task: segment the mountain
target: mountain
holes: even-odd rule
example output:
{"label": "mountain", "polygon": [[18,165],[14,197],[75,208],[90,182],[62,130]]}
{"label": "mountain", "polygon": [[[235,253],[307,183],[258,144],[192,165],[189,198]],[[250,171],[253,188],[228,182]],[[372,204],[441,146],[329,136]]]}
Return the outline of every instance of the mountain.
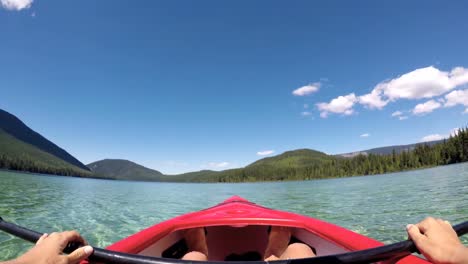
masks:
{"label": "mountain", "polygon": [[300,150],[289,151],[273,157],[269,157],[261,159],[243,168],[233,169],[218,171],[205,170],[174,175],[163,175],[160,171],[153,170],[127,160],[115,159],[107,159],[95,162],[87,165],[97,177],[102,178],[125,180],[159,181],[164,182],[210,182],[272,180],[285,180],[284,175],[289,175],[287,170],[298,169],[314,165],[318,166],[325,162],[331,162],[335,157],[314,150],[306,149],[298,149]]}
{"label": "mountain", "polygon": [[297,149],[299,150],[288,151],[278,155],[264,158],[254,162],[243,168],[232,169],[221,171],[203,171],[187,173],[173,176],[169,180],[179,181],[202,182],[234,182],[257,181],[268,181],[287,180],[298,179],[297,177],[305,175],[309,178],[321,178],[316,175],[311,175],[315,172],[309,168],[317,168],[326,164],[330,164],[337,158],[315,150],[307,149]]}
{"label": "mountain", "polygon": [[370,154],[383,155],[387,155],[392,154],[393,150],[398,154],[402,153],[404,151],[408,152],[413,150],[419,145],[427,145],[432,146],[443,142],[445,140],[435,140],[437,141],[424,142],[405,145],[396,145],[376,148],[365,150],[347,153],[335,155],[345,157],[347,158],[356,156],[360,154],[366,155]]}
{"label": "mountain", "polygon": [[89,172],[89,169],[84,164],[61,148],[45,138],[44,137],[27,126],[19,119],[15,116],[5,111],[0,109],[0,129],[16,138],[18,140],[31,145],[39,149],[44,152],[48,153],[73,165]]}
{"label": "mountain", "polygon": [[[355,155],[351,157],[347,157],[340,155],[329,155],[312,149],[301,149],[285,152],[276,156],[268,157],[258,160],[243,168],[232,169],[221,171],[214,171],[206,170],[175,175],[164,175],[157,171],[149,169],[135,163],[124,160],[105,160],[90,164],[89,166],[97,176],[115,179],[159,181],[172,182],[243,182],[266,181],[302,180],[343,177],[378,174],[444,165],[468,161],[468,128],[459,130],[457,135],[446,140],[399,146],[392,146],[367,150],[365,155]],[[392,153],[395,148],[395,154]]]}
{"label": "mountain", "polygon": [[164,175],[160,172],[156,170],[150,169],[143,166],[127,160],[119,159],[106,159],[88,164],[88,166],[95,175],[96,177],[103,178],[119,180],[151,181],[164,181]]}
{"label": "mountain", "polygon": [[218,181],[218,176],[220,176],[222,172],[209,170],[203,170],[199,171],[191,172],[181,174],[173,175],[166,175],[163,179],[164,181],[171,182],[209,182]]}
{"label": "mountain", "polygon": [[281,154],[274,156],[261,159],[247,166],[247,168],[252,168],[262,166],[282,167],[287,166],[300,167],[313,164],[319,163],[325,160],[329,160],[333,158],[325,153],[314,150],[308,149],[298,149],[291,151],[287,151]]}
{"label": "mountain", "polygon": [[84,170],[69,163],[49,153],[43,151],[34,146],[22,141],[0,129],[0,168],[32,172],[54,174],[65,175],[84,176],[86,177],[92,175],[88,170]]}

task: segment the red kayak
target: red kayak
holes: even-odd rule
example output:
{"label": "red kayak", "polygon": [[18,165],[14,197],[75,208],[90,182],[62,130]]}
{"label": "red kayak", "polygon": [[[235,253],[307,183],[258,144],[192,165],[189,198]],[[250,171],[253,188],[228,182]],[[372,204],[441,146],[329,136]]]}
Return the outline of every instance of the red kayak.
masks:
{"label": "red kayak", "polygon": [[[206,236],[209,252],[209,261],[225,261],[227,256],[234,254],[242,255],[247,252],[256,252],[260,255],[264,252],[268,239],[268,230],[270,226],[286,226],[292,229],[292,242],[301,242],[310,246],[318,256],[333,255],[383,246],[383,243],[338,226],[313,218],[288,212],[269,209],[237,196],[234,196],[213,207],[179,216],[152,226],[111,245],[106,249],[121,252],[146,256],[178,259],[188,251],[183,238],[183,230],[198,227],[204,227],[206,231]],[[420,264],[429,262],[412,255],[400,259],[385,261],[380,263]]]}

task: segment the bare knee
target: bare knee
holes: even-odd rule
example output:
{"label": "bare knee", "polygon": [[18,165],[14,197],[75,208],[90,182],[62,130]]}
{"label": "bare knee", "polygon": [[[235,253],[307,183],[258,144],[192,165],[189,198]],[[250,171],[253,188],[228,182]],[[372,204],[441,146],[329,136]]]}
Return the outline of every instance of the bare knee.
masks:
{"label": "bare knee", "polygon": [[182,258],[184,260],[201,261],[207,261],[207,256],[204,254],[200,252],[196,251],[192,251],[190,252],[185,254]]}
{"label": "bare knee", "polygon": [[285,252],[281,255],[281,259],[289,259],[302,258],[315,257],[315,255],[312,250],[309,246],[303,243],[293,243],[288,246]]}

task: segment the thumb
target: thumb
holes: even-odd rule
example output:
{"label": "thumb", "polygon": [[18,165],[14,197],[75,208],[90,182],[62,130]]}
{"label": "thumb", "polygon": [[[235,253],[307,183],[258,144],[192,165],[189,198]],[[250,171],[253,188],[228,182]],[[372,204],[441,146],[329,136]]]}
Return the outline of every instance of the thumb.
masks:
{"label": "thumb", "polygon": [[74,251],[68,255],[68,258],[69,264],[74,264],[78,263],[83,260],[90,256],[93,252],[93,248],[90,246],[85,246],[80,248],[79,248]]}

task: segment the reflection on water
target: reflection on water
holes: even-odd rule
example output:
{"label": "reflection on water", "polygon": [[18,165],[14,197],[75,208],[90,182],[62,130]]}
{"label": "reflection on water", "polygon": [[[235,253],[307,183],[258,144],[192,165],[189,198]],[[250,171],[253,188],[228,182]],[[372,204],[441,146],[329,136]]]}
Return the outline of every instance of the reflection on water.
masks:
{"label": "reflection on water", "polygon": [[[185,184],[112,181],[0,172],[0,214],[5,220],[12,221],[37,231],[47,232],[76,229],[93,245],[104,247],[141,229],[183,213],[197,210],[212,206],[233,195],[238,195],[268,207],[300,213],[328,221],[388,243],[399,241],[407,238],[404,226],[409,223],[414,223],[429,215],[443,218],[455,223],[468,220],[468,163],[386,175],[297,182],[222,184]],[[12,258],[28,249],[32,245],[21,240],[0,232],[0,261]],[[468,239],[465,235],[464,243],[468,243]]]}

